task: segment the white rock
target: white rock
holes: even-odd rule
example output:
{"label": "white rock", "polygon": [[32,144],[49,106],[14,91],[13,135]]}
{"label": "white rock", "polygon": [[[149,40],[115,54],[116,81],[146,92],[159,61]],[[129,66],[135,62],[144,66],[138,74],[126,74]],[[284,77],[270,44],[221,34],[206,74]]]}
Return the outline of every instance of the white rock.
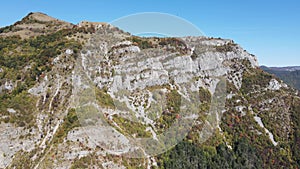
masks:
{"label": "white rock", "polygon": [[73,50],[69,49],[68,49],[64,52],[68,55],[69,55],[73,54]]}
{"label": "white rock", "polygon": [[4,88],[8,90],[12,90],[13,89],[13,85],[12,81],[8,82],[9,81],[6,81],[4,87]]}
{"label": "white rock", "polygon": [[113,163],[115,162],[110,161],[108,162],[106,162],[102,163],[102,167],[105,169],[125,169],[127,168],[121,165]]}
{"label": "white rock", "polygon": [[270,139],[274,146],[277,146],[278,144],[279,143],[275,141],[274,138],[273,134],[267,129],[265,127],[260,117],[256,116],[255,115],[254,119],[259,125],[262,129],[263,128],[268,135]]}
{"label": "white rock", "polygon": [[126,52],[139,53],[140,52],[140,48],[137,46],[130,46],[122,48],[115,50],[117,51],[112,52],[115,54],[121,54]]}
{"label": "white rock", "polygon": [[132,45],[132,42],[130,41],[121,41],[123,42],[119,42],[115,45],[112,47],[115,47],[123,45],[129,45],[127,46]]}
{"label": "white rock", "polygon": [[231,93],[227,95],[226,99],[231,99],[236,95]]}
{"label": "white rock", "polygon": [[241,116],[245,116],[246,114],[247,113],[243,110],[247,108],[244,106],[238,106],[237,105],[236,110],[241,113]]}
{"label": "white rock", "polygon": [[268,89],[271,90],[276,91],[274,90],[279,90],[282,86],[276,79],[272,79],[269,83]]}
{"label": "white rock", "polygon": [[53,59],[53,63],[56,64],[59,62],[60,58],[58,55],[57,57],[56,57]]}
{"label": "white rock", "polygon": [[8,108],[7,110],[8,112],[13,114],[16,113],[16,110],[12,109],[13,108]]}

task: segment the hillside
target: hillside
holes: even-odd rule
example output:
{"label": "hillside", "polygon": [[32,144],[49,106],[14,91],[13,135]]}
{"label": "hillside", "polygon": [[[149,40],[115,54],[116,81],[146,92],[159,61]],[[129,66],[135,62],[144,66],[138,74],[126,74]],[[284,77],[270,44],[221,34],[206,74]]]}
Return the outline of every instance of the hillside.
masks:
{"label": "hillside", "polygon": [[188,168],[300,168],[300,100],[298,92],[279,80],[274,76],[260,69],[257,59],[231,40],[203,37],[165,38],[145,38],[134,36],[106,23],[85,22],[75,25],[58,20],[41,13],[30,13],[24,19],[10,26],[0,29],[0,140],[0,168],[112,168],[163,168],[167,169]]}
{"label": "hillside", "polygon": [[276,67],[270,67],[262,66],[261,68],[265,71],[276,76],[281,79],[286,83],[295,88],[296,89],[300,90],[300,67],[282,67],[284,68]]}

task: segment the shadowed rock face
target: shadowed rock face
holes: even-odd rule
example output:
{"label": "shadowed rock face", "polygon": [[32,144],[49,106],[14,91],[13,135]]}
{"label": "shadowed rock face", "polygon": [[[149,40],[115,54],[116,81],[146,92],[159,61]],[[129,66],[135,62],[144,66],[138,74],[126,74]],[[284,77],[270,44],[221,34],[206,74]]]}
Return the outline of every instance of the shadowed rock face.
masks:
{"label": "shadowed rock face", "polygon": [[[291,168],[297,166],[299,129],[298,105],[299,99],[295,91],[271,75],[259,69],[256,57],[248,53],[237,44],[230,40],[200,37],[164,38],[144,38],[133,36],[109,24],[85,22],[75,25],[38,13],[32,13],[14,25],[0,29],[0,102],[1,123],[0,168],[86,168],[91,165],[97,168],[123,168],[136,167],[149,168],[153,166],[169,168],[188,168],[209,165],[219,168],[225,166],[232,168],[242,165],[248,168],[275,167],[284,167]],[[170,151],[154,156],[148,147],[139,146],[131,141],[139,138],[150,138],[149,142],[164,140],[164,144],[171,143],[174,132],[165,133],[168,129],[172,131],[173,124],[180,126],[185,119],[191,119],[193,123],[189,124],[188,131],[182,135],[179,145],[170,147]],[[226,106],[213,116],[209,116],[213,106],[218,104],[211,102],[219,91],[220,77],[225,78]],[[145,158],[131,160],[121,156],[135,153]],[[210,120],[214,118],[218,121],[214,123]],[[31,31],[28,35],[22,31]],[[188,109],[187,114],[180,114]],[[14,35],[21,35],[20,39]],[[188,161],[193,157],[195,161]]]}

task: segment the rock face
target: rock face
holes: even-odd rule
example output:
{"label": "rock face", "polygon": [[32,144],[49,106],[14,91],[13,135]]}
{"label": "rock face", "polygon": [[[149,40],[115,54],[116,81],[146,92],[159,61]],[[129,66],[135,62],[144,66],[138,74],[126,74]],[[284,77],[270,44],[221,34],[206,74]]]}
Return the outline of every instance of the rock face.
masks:
{"label": "rock face", "polygon": [[[294,168],[299,166],[299,112],[299,98],[295,91],[273,76],[266,73],[259,68],[257,59],[231,40],[202,37],[162,38],[143,38],[130,35],[117,28],[105,23],[84,22],[74,25],[55,19],[40,13],[33,13],[14,25],[0,29],[1,48],[0,55],[0,90],[1,102],[0,109],[1,117],[0,168],[152,168],[206,168],[205,164],[216,167],[238,168],[243,165],[247,168],[278,167]],[[18,33],[20,26],[25,24],[29,27],[36,27],[38,23],[48,25],[46,33],[31,29],[32,33],[24,35]],[[198,157],[193,161],[188,161],[192,157]],[[24,62],[16,62],[25,57]],[[198,156],[193,156],[194,151]],[[188,150],[183,149],[187,146]]]}

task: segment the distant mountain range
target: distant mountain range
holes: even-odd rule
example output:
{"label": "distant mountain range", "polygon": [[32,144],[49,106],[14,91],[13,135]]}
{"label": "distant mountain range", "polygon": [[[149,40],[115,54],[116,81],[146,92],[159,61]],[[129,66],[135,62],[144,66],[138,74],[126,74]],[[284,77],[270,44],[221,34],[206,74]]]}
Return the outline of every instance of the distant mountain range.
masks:
{"label": "distant mountain range", "polygon": [[289,71],[290,72],[300,70],[300,66],[296,66],[284,67],[269,67],[263,66],[261,67],[266,68],[276,71]]}
{"label": "distant mountain range", "polygon": [[284,81],[285,82],[295,88],[299,90],[300,90],[300,66],[284,67],[271,67],[261,66],[262,69],[267,72],[273,74]]}

